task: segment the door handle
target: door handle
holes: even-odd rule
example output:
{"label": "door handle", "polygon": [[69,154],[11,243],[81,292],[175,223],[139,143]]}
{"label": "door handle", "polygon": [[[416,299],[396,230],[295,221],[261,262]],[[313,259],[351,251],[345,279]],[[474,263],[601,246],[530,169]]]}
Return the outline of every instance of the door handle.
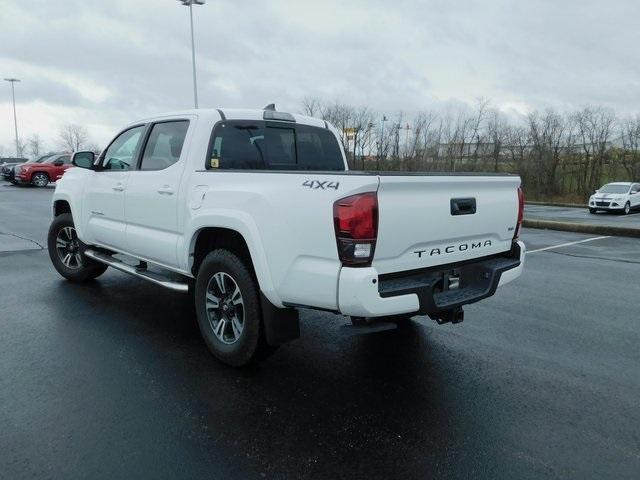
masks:
{"label": "door handle", "polygon": [[114,186],[111,188],[115,191],[124,191],[125,188],[123,184],[119,182]]}
{"label": "door handle", "polygon": [[174,194],[174,190],[168,185],[164,185],[164,186],[158,189],[157,191],[159,194],[172,195]]}

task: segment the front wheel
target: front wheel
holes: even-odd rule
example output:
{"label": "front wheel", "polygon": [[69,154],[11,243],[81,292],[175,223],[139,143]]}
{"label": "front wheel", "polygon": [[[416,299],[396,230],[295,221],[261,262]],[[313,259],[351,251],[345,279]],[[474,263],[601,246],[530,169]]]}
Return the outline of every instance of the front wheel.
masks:
{"label": "front wheel", "polygon": [[194,298],[199,329],[207,346],[213,355],[228,365],[239,367],[252,362],[273,351],[265,342],[257,284],[245,264],[234,254],[226,250],[220,249],[211,252],[204,258],[196,276]]}
{"label": "front wheel", "polygon": [[589,213],[591,214],[595,214],[597,210],[593,208],[589,208]]}
{"label": "front wheel", "polygon": [[94,261],[84,256],[82,252],[82,244],[77,235],[71,214],[66,213],[55,217],[50,227],[48,235],[48,250],[50,258],[55,268],[62,276],[71,281],[81,282],[95,278],[105,272],[108,266]]}
{"label": "front wheel", "polygon": [[631,209],[630,204],[630,202],[627,202],[624,207],[623,212],[624,216],[625,215],[629,214]]}
{"label": "front wheel", "polygon": [[36,186],[37,187],[44,187],[48,185],[49,181],[49,177],[44,173],[35,173],[32,178],[31,181],[32,185]]}

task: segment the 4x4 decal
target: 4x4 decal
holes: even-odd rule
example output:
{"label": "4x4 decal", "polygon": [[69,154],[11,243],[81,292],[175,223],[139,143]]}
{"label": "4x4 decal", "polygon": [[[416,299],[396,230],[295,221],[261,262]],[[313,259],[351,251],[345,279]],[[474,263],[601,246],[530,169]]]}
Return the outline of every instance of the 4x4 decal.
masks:
{"label": "4x4 decal", "polygon": [[302,185],[303,187],[307,187],[311,189],[320,189],[324,190],[327,189],[331,189],[338,190],[339,186],[339,182],[327,181],[309,180],[305,180]]}

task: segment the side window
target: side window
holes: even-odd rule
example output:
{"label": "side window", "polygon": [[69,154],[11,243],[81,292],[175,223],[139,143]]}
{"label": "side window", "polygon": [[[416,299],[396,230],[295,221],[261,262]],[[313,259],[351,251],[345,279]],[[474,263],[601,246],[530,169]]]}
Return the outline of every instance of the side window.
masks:
{"label": "side window", "polygon": [[129,170],[136,167],[132,164],[135,160],[136,154],[138,150],[138,145],[145,126],[139,126],[129,129],[122,133],[112,142],[104,153],[102,165],[102,170]]}
{"label": "side window", "polygon": [[189,124],[187,120],[158,123],[153,126],[143,154],[140,170],[162,170],[174,164],[179,160],[182,149]]}
{"label": "side window", "polygon": [[64,165],[71,164],[71,156],[69,155],[65,155],[60,157],[59,156],[59,160],[62,160]]}

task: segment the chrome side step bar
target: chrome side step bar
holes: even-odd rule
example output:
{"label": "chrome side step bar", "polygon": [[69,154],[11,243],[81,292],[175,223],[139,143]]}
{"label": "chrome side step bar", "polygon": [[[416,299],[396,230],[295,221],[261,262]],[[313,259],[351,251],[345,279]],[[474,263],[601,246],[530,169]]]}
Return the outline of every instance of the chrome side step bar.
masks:
{"label": "chrome side step bar", "polygon": [[127,264],[116,258],[108,254],[89,249],[84,251],[84,255],[94,260],[107,265],[121,271],[143,279],[172,290],[183,293],[188,293],[188,284],[174,281],[158,273],[149,271],[145,269],[140,269]]}

